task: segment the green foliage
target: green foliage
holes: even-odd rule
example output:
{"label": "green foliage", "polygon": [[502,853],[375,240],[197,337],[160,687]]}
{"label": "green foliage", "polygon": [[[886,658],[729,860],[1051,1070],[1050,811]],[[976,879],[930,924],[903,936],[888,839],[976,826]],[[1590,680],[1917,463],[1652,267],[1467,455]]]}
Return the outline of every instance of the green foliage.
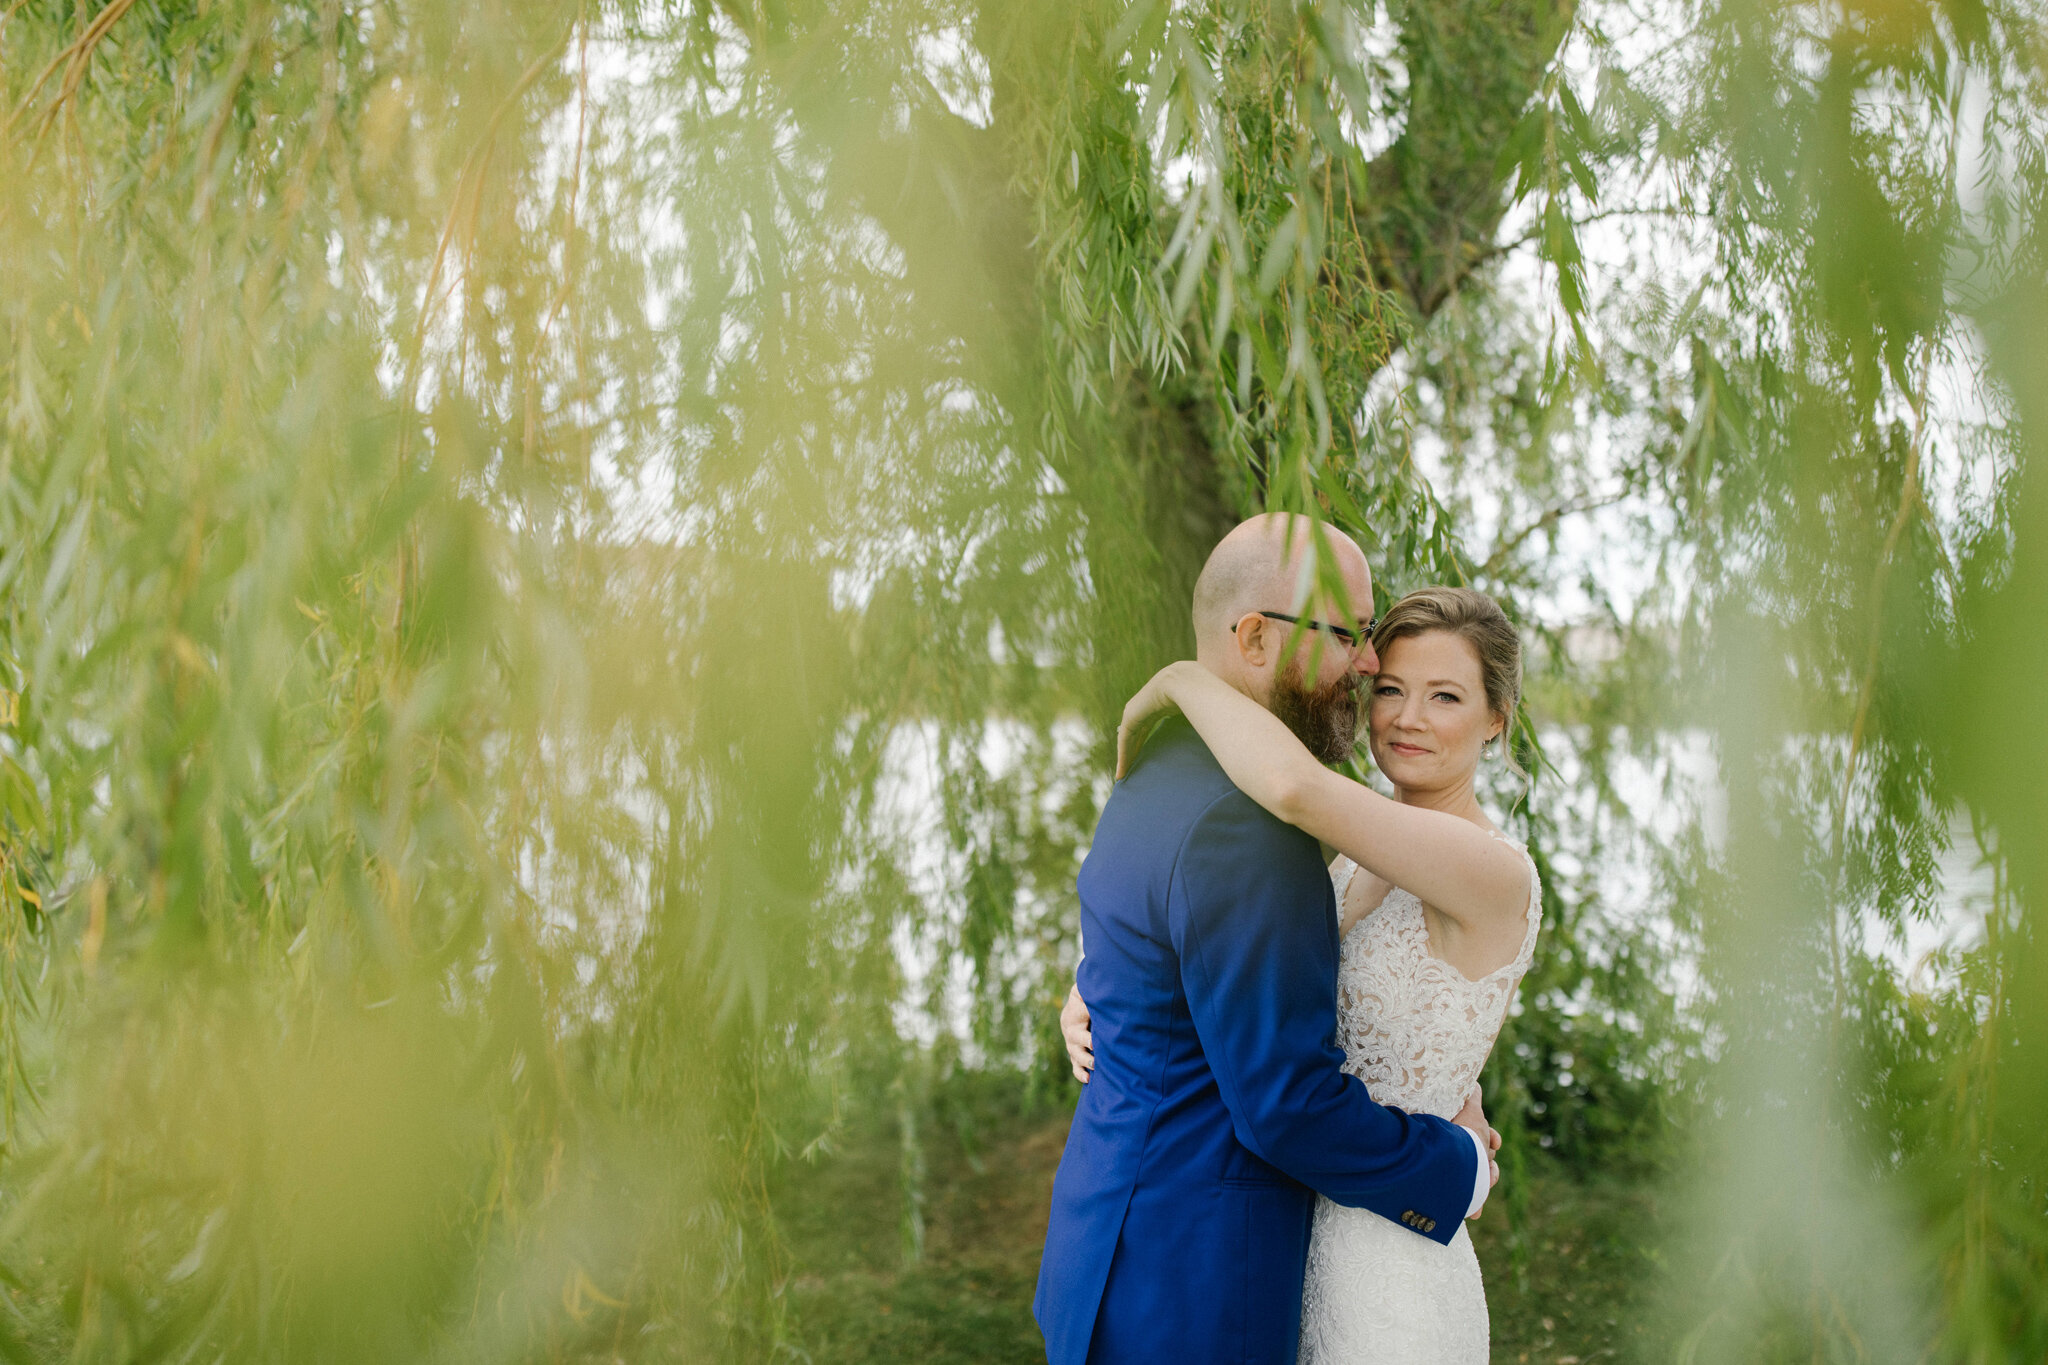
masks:
{"label": "green foliage", "polygon": [[[1672,1322],[1693,1356],[1991,1359],[2043,1349],[2045,1033],[2040,895],[2043,619],[2043,83],[2040,15],[2008,4],[1668,5],[1299,0],[475,4],[414,0],[20,0],[0,10],[0,1049],[0,1353],[21,1359],[768,1358],[792,1343],[778,1168],[868,1122],[894,1127],[904,1249],[921,1249],[930,1138],[977,1075],[1035,1115],[1067,1095],[1051,1010],[1074,961],[1072,879],[1102,799],[1111,721],[1131,689],[1187,646],[1187,589],[1219,531],[1257,508],[1305,509],[1361,536],[1382,598],[1437,580],[1501,595],[1531,640],[1530,708],[1493,795],[1544,861],[1550,929],[1489,1078],[1511,1156],[1698,1176]],[[1966,829],[1995,887],[1982,929],[1910,979],[1868,945],[1952,912],[1941,892]]]}

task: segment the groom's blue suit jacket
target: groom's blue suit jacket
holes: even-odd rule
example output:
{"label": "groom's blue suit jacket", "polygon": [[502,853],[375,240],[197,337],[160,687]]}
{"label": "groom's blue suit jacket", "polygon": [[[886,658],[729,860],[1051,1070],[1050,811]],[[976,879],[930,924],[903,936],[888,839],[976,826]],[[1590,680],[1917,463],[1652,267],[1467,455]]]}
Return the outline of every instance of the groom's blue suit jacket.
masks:
{"label": "groom's blue suit jacket", "polygon": [[1092,1015],[1096,1069],[1082,1093],[1058,1172],[1034,1309],[1052,1365],[1237,1362],[1294,1365],[1315,1191],[1451,1239],[1473,1195],[1476,1153],[1470,1138],[1442,1120],[1380,1107],[1341,1066],[1335,1034],[1338,932],[1332,887],[1313,837],[1272,817],[1234,787],[1186,724],[1172,723],[1110,797],[1078,879],[1085,954],[1077,983]]}

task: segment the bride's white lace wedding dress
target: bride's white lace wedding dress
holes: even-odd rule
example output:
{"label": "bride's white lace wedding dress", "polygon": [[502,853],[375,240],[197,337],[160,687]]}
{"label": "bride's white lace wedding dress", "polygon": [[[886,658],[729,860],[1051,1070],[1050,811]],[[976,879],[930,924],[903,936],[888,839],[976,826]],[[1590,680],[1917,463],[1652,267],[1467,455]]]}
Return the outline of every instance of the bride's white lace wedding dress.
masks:
{"label": "bride's white lace wedding dress", "polygon": [[[1346,1054],[1345,1070],[1363,1080],[1375,1101],[1411,1112],[1454,1117],[1483,1066],[1517,987],[1530,964],[1540,922],[1540,890],[1533,859],[1523,941],[1513,961],[1475,982],[1431,954],[1420,901],[1396,888],[1352,927],[1342,943],[1338,983],[1339,1037]],[[1489,1324],[1480,1269],[1465,1226],[1447,1247],[1367,1210],[1344,1207],[1318,1197],[1306,1279],[1300,1360],[1305,1365],[1465,1365],[1488,1360]],[[1340,907],[1357,866],[1341,856],[1331,868]]]}

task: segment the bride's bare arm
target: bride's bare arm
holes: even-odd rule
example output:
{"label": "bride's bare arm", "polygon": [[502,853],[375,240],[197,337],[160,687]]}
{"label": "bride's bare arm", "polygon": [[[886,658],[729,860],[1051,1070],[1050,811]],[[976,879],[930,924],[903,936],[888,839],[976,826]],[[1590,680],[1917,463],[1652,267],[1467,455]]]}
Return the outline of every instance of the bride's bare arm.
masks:
{"label": "bride's bare arm", "polygon": [[1424,900],[1449,918],[1471,928],[1524,914],[1529,896],[1528,871],[1519,853],[1471,822],[1454,815],[1407,806],[1321,766],[1279,718],[1195,662],[1183,661],[1163,668],[1127,706],[1119,733],[1119,777],[1127,770],[1126,736],[1166,705],[1177,707],[1189,720],[1233,782],[1264,809],[1345,853],[1361,866]]}

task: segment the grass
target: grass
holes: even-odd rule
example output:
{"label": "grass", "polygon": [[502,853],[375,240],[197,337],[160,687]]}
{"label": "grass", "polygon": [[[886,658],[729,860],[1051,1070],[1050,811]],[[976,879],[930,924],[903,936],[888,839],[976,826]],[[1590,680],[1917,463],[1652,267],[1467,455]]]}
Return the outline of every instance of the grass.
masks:
{"label": "grass", "polygon": [[984,1103],[971,1109],[955,1106],[948,1123],[925,1135],[927,1169],[924,1256],[916,1266],[905,1266],[900,1137],[892,1124],[856,1125],[838,1154],[792,1170],[775,1200],[796,1268],[787,1291],[791,1319],[800,1347],[818,1362],[1041,1362],[1045,1351],[1030,1309],[1048,1212],[1051,1182],[1065,1136],[1067,1113],[1026,1115],[1013,1105]]}
{"label": "grass", "polygon": [[[854,1129],[835,1155],[786,1171],[776,1201],[795,1267],[786,1292],[791,1328],[799,1349],[820,1365],[913,1360],[941,1365],[1043,1362],[1043,1345],[1030,1313],[1053,1176],[1069,1120],[1065,1112],[1033,1114],[985,1100],[925,1134],[926,1188],[924,1255],[910,1266],[903,1251],[902,1150],[895,1128],[879,1120]],[[1658,1199],[1649,1183],[1606,1176],[1578,1179],[1551,1161],[1532,1162],[1524,1261],[1517,1272],[1508,1220],[1496,1211],[1475,1228],[1478,1253],[1487,1271],[1495,1360],[1500,1365],[1575,1365],[1654,1358],[1664,1344],[1648,1325],[1657,1277]]]}
{"label": "grass", "polygon": [[1576,1175],[1552,1160],[1531,1160],[1523,1262],[1516,1265],[1510,1223],[1504,1212],[1484,1214],[1474,1229],[1475,1247],[1485,1273],[1492,1330],[1492,1358],[1496,1365],[1591,1365],[1596,1362],[1668,1359],[1668,1345],[1659,1332],[1653,1305],[1661,1278],[1661,1199],[1652,1179]]}

